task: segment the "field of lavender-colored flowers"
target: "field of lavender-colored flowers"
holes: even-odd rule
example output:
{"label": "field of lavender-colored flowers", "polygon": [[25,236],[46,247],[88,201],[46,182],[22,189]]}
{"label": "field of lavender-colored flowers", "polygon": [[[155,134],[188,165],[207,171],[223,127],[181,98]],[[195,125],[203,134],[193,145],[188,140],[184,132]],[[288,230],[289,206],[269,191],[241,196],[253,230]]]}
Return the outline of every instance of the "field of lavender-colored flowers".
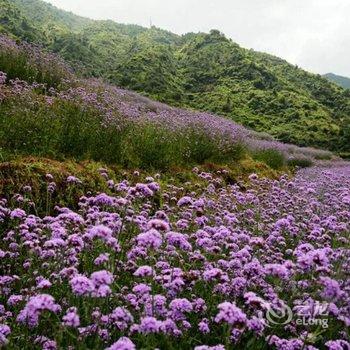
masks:
{"label": "field of lavender-colored flowers", "polygon": [[[203,173],[193,168],[197,180],[179,187],[173,185],[161,186],[161,175],[143,178],[136,172],[132,180],[114,183],[104,169],[100,169],[100,174],[108,184],[110,192],[83,196],[79,202],[79,209],[74,212],[67,208],[56,207],[56,216],[39,217],[33,214],[35,207],[31,201],[31,188],[27,187],[10,201],[0,201],[0,228],[2,235],[0,246],[1,271],[0,282],[0,345],[8,349],[103,349],[118,350],[141,349],[249,349],[312,350],[316,349],[349,350],[350,302],[350,236],[350,165],[331,168],[316,167],[300,170],[294,179],[283,175],[277,180],[261,178],[252,173],[248,187],[224,184],[221,173]],[[47,174],[48,199],[55,190],[55,179]],[[79,179],[70,176],[67,181],[71,187],[79,186]]]}

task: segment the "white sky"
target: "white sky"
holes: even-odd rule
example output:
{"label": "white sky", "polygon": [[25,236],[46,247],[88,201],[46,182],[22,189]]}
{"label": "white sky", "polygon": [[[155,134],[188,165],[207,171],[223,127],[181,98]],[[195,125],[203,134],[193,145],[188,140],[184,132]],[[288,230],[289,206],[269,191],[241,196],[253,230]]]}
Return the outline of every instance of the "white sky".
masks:
{"label": "white sky", "polygon": [[329,72],[350,76],[350,0],[176,0],[45,0],[60,8],[71,11],[80,15],[96,19],[111,19],[121,23],[129,23],[149,26],[151,18],[155,26],[180,34],[188,32],[208,31],[212,29],[218,29],[244,47],[266,52],[279,56],[310,71],[321,74]]}

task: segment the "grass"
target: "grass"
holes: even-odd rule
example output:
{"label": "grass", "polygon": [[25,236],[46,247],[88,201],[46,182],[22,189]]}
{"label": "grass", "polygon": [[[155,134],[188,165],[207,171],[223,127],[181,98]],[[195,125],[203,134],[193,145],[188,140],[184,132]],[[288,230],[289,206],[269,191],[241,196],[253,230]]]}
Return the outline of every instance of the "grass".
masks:
{"label": "grass", "polygon": [[282,169],[286,164],[285,156],[282,153],[277,150],[273,149],[265,149],[267,150],[262,150],[254,152],[253,154],[253,158],[258,161],[263,162],[273,169],[278,170],[278,169]]}
{"label": "grass", "polygon": [[287,163],[289,167],[296,168],[294,167],[306,168],[312,166],[313,164],[312,160],[308,158],[300,156],[301,157],[296,156],[295,157],[288,159]]}

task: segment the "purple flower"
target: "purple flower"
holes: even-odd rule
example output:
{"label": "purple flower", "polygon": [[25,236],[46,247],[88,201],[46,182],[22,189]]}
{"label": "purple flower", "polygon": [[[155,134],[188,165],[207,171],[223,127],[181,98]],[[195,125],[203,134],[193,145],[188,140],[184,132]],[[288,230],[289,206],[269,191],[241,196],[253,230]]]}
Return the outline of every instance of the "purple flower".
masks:
{"label": "purple flower", "polygon": [[155,229],[151,229],[146,232],[139,234],[136,238],[138,245],[141,246],[150,248],[155,249],[159,248],[162,244],[162,237],[160,233],[156,230]]}
{"label": "purple flower", "polygon": [[169,245],[179,248],[186,251],[190,251],[192,250],[192,246],[191,245],[188,241],[188,237],[186,235],[176,232],[171,232],[173,231],[166,233],[165,237]]}
{"label": "purple flower", "polygon": [[336,340],[332,341],[329,341],[324,344],[327,346],[328,350],[349,350],[350,348],[350,343],[344,340]]}
{"label": "purple flower", "polygon": [[40,289],[46,289],[51,287],[52,285],[52,284],[49,280],[45,279],[41,279],[39,283],[37,284],[37,288]]}
{"label": "purple flower", "polygon": [[66,314],[67,315],[63,316],[63,323],[65,326],[72,327],[76,328],[80,326],[80,320],[79,316],[75,307],[71,307],[73,308],[68,309]]}
{"label": "purple flower", "polygon": [[206,334],[210,333],[210,331],[209,324],[207,319],[204,319],[200,321],[198,325],[198,328],[200,332]]}
{"label": "purple flower", "polygon": [[21,295],[12,295],[8,298],[7,303],[10,307],[11,306],[17,305],[19,303],[23,300],[23,296]]}
{"label": "purple flower", "polygon": [[41,313],[46,310],[55,313],[62,311],[60,305],[56,304],[54,299],[51,295],[45,294],[39,294],[39,295],[31,297],[26,305],[24,309],[22,309],[17,317],[17,321],[21,323],[27,323],[30,327],[34,327],[38,325],[39,319]]}
{"label": "purple flower", "polygon": [[154,229],[158,231],[168,231],[170,230],[170,226],[169,225],[166,221],[158,219],[151,219],[147,224],[147,229],[149,230]]}
{"label": "purple flower", "polygon": [[112,324],[118,328],[119,330],[123,330],[127,329],[128,325],[134,321],[133,317],[127,309],[123,307],[116,307],[118,308],[114,309],[112,313],[108,315],[108,322]]}
{"label": "purple flower", "polygon": [[106,270],[100,270],[102,271],[93,272],[90,277],[90,279],[94,285],[95,287],[99,287],[103,285],[110,285],[113,281],[114,279],[112,273]]}
{"label": "purple flower", "polygon": [[50,182],[47,187],[47,191],[51,194],[55,191],[57,186],[55,182]]}
{"label": "purple flower", "polygon": [[5,84],[7,79],[7,74],[4,72],[0,71],[0,85]]}
{"label": "purple flower", "polygon": [[100,265],[101,265],[108,262],[109,260],[109,254],[107,253],[102,253],[104,254],[100,254],[94,261],[94,264],[99,266]]}
{"label": "purple flower", "polygon": [[148,266],[140,266],[134,273],[133,275],[137,277],[146,277],[153,276],[153,272],[154,274],[152,267]]}
{"label": "purple flower", "polygon": [[92,293],[92,296],[100,298],[102,298],[106,297],[112,293],[112,292],[111,288],[107,285],[102,285],[98,287],[95,287],[95,289]]}
{"label": "purple flower", "polygon": [[103,225],[99,225],[93,227],[88,230],[87,235],[90,239],[99,238],[106,240],[111,237],[112,237],[112,231],[110,228]]}
{"label": "purple flower", "polygon": [[264,267],[267,274],[278,277],[282,279],[286,279],[289,277],[290,273],[289,271],[284,265],[280,264],[266,264]]}
{"label": "purple flower", "polygon": [[32,191],[32,190],[31,186],[27,185],[23,187],[23,191],[28,193]]}
{"label": "purple flower", "polygon": [[66,183],[73,184],[80,184],[82,183],[81,180],[74,176],[68,176],[66,181],[68,182]]}
{"label": "purple flower", "polygon": [[224,302],[218,305],[219,312],[215,317],[215,322],[219,323],[221,322],[225,322],[235,327],[239,327],[241,328],[246,325],[247,321],[247,318],[245,313],[233,303],[228,302]]}
{"label": "purple flower", "polygon": [[321,296],[325,299],[333,301],[337,300],[342,294],[342,292],[338,282],[335,280],[328,277],[320,277],[320,281],[321,283],[324,287],[323,291],[321,292]]}
{"label": "purple flower", "polygon": [[87,277],[82,275],[78,275],[74,277],[69,281],[69,282],[72,289],[73,293],[80,296],[87,295],[92,291],[94,287],[93,282]]}
{"label": "purple flower", "polygon": [[26,215],[25,211],[21,209],[17,208],[18,209],[15,209],[11,212],[10,217],[13,219],[21,219],[25,217]]}
{"label": "purple flower", "polygon": [[8,343],[7,336],[12,333],[10,327],[4,324],[0,324],[0,348],[2,345],[6,345]]}
{"label": "purple flower", "polygon": [[194,203],[193,202],[192,198],[188,196],[183,196],[185,197],[180,198],[177,203],[177,204],[179,207],[187,205]]}
{"label": "purple flower", "polygon": [[42,343],[42,349],[45,350],[57,350],[57,345],[56,341],[48,339]]}
{"label": "purple flower", "polygon": [[135,187],[136,191],[137,191],[142,195],[146,197],[151,197],[155,194],[154,193],[146,184],[137,183]]}
{"label": "purple flower", "polygon": [[110,347],[106,348],[106,350],[136,350],[136,346],[134,344],[129,338],[125,337],[121,337],[118,341],[111,345]]}
{"label": "purple flower", "polygon": [[253,318],[248,320],[247,322],[247,326],[249,330],[253,331],[255,333],[259,336],[262,336],[264,330],[266,326],[266,324],[264,320],[260,318],[258,318],[254,316]]}
{"label": "purple flower", "polygon": [[203,279],[208,282],[218,278],[218,279],[223,275],[223,271],[221,269],[217,268],[210,268],[212,269],[205,270],[203,273]]}
{"label": "purple flower", "polygon": [[137,284],[133,287],[132,291],[137,294],[141,295],[145,294],[149,294],[150,290],[151,292],[151,287],[143,283],[139,283],[141,284]]}
{"label": "purple flower", "polygon": [[162,323],[162,322],[153,317],[142,317],[141,320],[140,324],[138,328],[140,333],[145,334],[154,333],[158,333],[160,330]]}
{"label": "purple flower", "polygon": [[253,292],[248,292],[244,294],[244,299],[246,300],[246,304],[253,307],[258,308],[266,309],[266,310],[270,308],[270,304],[266,301],[260,297],[258,296]]}
{"label": "purple flower", "polygon": [[192,303],[188,300],[184,298],[178,298],[180,299],[175,299],[170,302],[169,307],[171,311],[171,318],[172,318],[177,321],[179,320],[183,320],[185,319],[185,315],[183,314],[191,312],[193,309]]}

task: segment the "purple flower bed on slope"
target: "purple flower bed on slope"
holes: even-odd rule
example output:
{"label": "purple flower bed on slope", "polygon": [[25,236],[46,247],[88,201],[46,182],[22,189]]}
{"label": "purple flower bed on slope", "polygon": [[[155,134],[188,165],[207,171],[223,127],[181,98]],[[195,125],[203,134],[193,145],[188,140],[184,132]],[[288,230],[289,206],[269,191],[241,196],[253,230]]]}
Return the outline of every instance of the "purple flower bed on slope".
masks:
{"label": "purple flower bed on slope", "polygon": [[14,79],[18,78],[33,83],[44,83],[49,87],[53,87],[58,88],[66,79],[73,79],[73,72],[65,62],[55,54],[45,51],[39,46],[38,46],[24,42],[18,43],[6,36],[0,34],[0,69],[6,72],[9,79]]}
{"label": "purple flower bed on slope", "polygon": [[[48,89],[45,84],[30,84],[18,79],[12,79],[5,84],[6,74],[0,72],[0,99],[4,107],[2,127],[6,131],[3,136],[3,148],[16,147],[21,151],[25,150],[42,154],[58,153],[65,156],[68,148],[75,156],[96,153],[105,139],[113,138],[113,147],[109,142],[110,154],[120,153],[122,149],[131,148],[121,144],[141,136],[142,128],[156,135],[158,130],[158,140],[164,149],[168,146],[165,140],[174,138],[183,159],[191,158],[191,153],[209,152],[207,162],[211,157],[218,159],[222,156],[224,162],[243,155],[235,147],[240,147],[253,156],[259,152],[272,151],[280,154],[282,161],[304,159],[312,160],[320,158],[331,158],[332,154],[326,151],[299,147],[270,140],[235,123],[231,120],[207,113],[190,111],[171,107],[148,99],[134,93],[111,86],[95,80],[76,81],[72,84],[76,86],[60,92],[52,88]],[[101,152],[101,160],[111,161],[111,155]],[[79,139],[70,140],[71,135],[78,132],[75,128],[79,129]],[[24,128],[23,133],[15,132]],[[26,111],[25,116],[18,111]],[[140,139],[139,143],[147,142]],[[141,151],[134,150],[138,155]],[[51,124],[49,129],[44,127]],[[18,140],[13,139],[20,136]],[[26,145],[23,149],[22,144]]]}
{"label": "purple flower bed on slope", "polygon": [[[314,168],[300,171],[295,178],[282,177],[278,180],[259,178],[254,174],[250,176],[251,183],[247,190],[235,185],[224,185],[220,174],[194,172],[199,180],[207,182],[204,187],[189,186],[179,187],[170,184],[162,189],[154,177],[133,185],[126,181],[112,185],[114,195],[100,194],[81,197],[78,211],[56,207],[56,216],[38,217],[29,213],[26,204],[30,197],[30,187],[22,196],[17,196],[17,207],[4,200],[0,201],[0,262],[0,346],[7,344],[9,349],[155,349],[305,349],[349,350],[350,302],[350,240],[350,165],[332,169]],[[56,188],[51,181],[50,192]],[[71,186],[78,182],[69,179]]]}

